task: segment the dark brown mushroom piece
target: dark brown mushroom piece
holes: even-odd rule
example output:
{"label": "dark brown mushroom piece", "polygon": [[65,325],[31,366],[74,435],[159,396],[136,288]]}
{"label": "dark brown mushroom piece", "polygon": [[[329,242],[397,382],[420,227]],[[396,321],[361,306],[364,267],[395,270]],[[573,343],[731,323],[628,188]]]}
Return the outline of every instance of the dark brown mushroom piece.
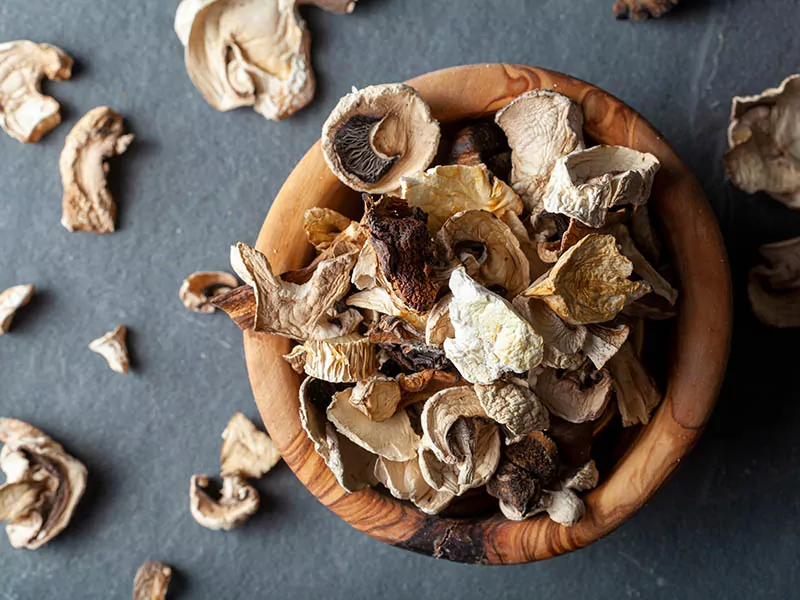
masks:
{"label": "dark brown mushroom piece", "polygon": [[625,19],[642,20],[650,18],[658,18],[667,13],[679,4],[679,0],[616,0],[613,8],[615,18],[620,19]]}
{"label": "dark brown mushroom piece", "polygon": [[511,151],[504,133],[498,126],[491,122],[485,121],[476,121],[459,129],[455,135],[450,154],[450,162],[454,164],[475,166],[483,164],[498,178],[507,181],[511,170]]}

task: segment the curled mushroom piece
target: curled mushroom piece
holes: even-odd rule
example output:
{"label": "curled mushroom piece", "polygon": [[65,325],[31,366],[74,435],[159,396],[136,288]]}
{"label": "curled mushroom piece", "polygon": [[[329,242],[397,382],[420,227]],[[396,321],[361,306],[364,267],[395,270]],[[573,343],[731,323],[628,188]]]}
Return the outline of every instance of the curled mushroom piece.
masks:
{"label": "curled mushroom piece", "polygon": [[364,381],[358,381],[352,391],[349,400],[352,405],[373,421],[384,421],[392,417],[396,412],[401,400],[401,388],[397,381],[391,378],[380,375],[375,375]]}
{"label": "curled mushroom piece", "polygon": [[651,286],[653,293],[664,298],[672,307],[677,300],[678,292],[649,262],[636,246],[628,228],[622,224],[618,224],[610,228],[610,232],[614,235],[622,254],[631,261],[635,273]]}
{"label": "curled mushroom piece", "polygon": [[451,162],[455,164],[476,166],[483,164],[497,177],[504,180],[508,178],[511,168],[511,153],[506,137],[501,129],[494,122],[478,121],[464,127],[455,133],[450,155]]}
{"label": "curled mushroom piece", "polygon": [[348,228],[353,220],[332,209],[318,207],[314,207],[307,210],[304,214],[304,230],[308,240],[317,250],[321,251],[331,246],[338,236]]}
{"label": "curled mushroom piece", "polygon": [[455,337],[455,332],[450,320],[449,307],[452,298],[452,294],[447,294],[438,301],[429,312],[426,322],[425,341],[429,346],[441,347],[444,343],[445,339]]}
{"label": "curled mushroom piece", "polygon": [[652,379],[637,356],[629,341],[609,360],[608,365],[611,375],[623,426],[627,427],[638,424],[647,424],[650,419],[650,414],[661,400],[661,395]]}
{"label": "curled mushroom piece", "polygon": [[161,562],[153,561],[148,561],[139,568],[134,579],[133,600],[165,600],[167,592],[172,576],[172,571],[171,567]]}
{"label": "curled mushroom piece", "polygon": [[554,312],[566,322],[574,325],[605,322],[614,318],[625,306],[651,291],[650,285],[641,281],[632,282],[627,278],[634,272],[631,262],[618,251],[614,237],[609,235],[590,234],[564,253],[546,277],[534,283],[523,293],[527,296],[541,298]]}
{"label": "curled mushroom piece", "polygon": [[505,132],[512,151],[511,185],[524,201],[527,210],[533,212],[535,216],[542,212],[542,204],[546,187],[557,159],[575,150],[584,148],[583,131],[583,114],[580,106],[564,95],[547,90],[537,89],[520,95],[496,114],[495,121]]}
{"label": "curled mushroom piece", "polygon": [[183,281],[179,291],[179,296],[185,307],[194,312],[206,314],[213,313],[216,309],[210,301],[216,295],[226,293],[237,287],[238,281],[233,275],[220,271],[198,271],[190,275]]}
{"label": "curled mushroom piece", "polygon": [[193,475],[190,484],[190,511],[196,522],[207,529],[228,531],[242,524],[258,511],[260,501],[258,491],[240,477],[236,476],[223,477],[222,484],[218,497],[210,493],[210,481],[206,475]]}
{"label": "curled mushroom piece", "polygon": [[281,460],[281,456],[271,439],[266,433],[259,431],[251,421],[244,415],[236,412],[231,418],[222,435],[223,440],[220,457],[221,474],[223,477],[238,476],[249,479],[258,479],[271,470]]}
{"label": "curled mushroom piece", "polygon": [[532,324],[537,333],[542,336],[545,346],[552,348],[563,354],[571,355],[577,353],[583,349],[588,335],[586,326],[580,325],[573,325],[566,323],[540,299],[518,296],[513,301],[514,308]]}
{"label": "curled mushroom piece", "polygon": [[582,423],[598,419],[605,411],[612,394],[612,378],[607,370],[595,370],[585,366],[576,370],[564,372],[550,368],[546,368],[538,374],[534,389],[541,402],[552,414],[572,423]]}
{"label": "curled mushroom piece", "polygon": [[135,137],[131,134],[124,134],[123,117],[104,105],[90,111],[76,124],[67,136],[59,161],[59,165],[64,191],[62,202],[62,224],[67,230],[97,233],[112,233],[115,229],[116,205],[106,186],[108,169],[107,159],[124,153]]}
{"label": "curled mushroom piece", "polygon": [[331,12],[346,13],[353,11],[355,0],[283,0],[265,3],[258,0],[183,0],[176,13],[175,30],[185,49],[185,62],[188,73],[194,84],[211,106],[222,112],[248,105],[268,119],[279,120],[289,116],[308,104],[315,94],[315,78],[310,62],[310,34],[297,9],[298,4],[314,4]]}
{"label": "curled mushroom piece", "polygon": [[17,285],[0,292],[0,335],[6,334],[10,328],[14,317],[17,311],[29,303],[35,290],[34,285]]}
{"label": "curled mushroom piece", "polygon": [[41,80],[45,78],[56,81],[70,80],[73,61],[61,48],[47,44],[40,44],[29,41],[13,41],[0,44],[0,126],[12,137],[23,143],[36,143],[47,133],[61,123],[60,105],[56,100],[40,92]]}
{"label": "curled mushroom piece", "polygon": [[295,348],[291,354],[286,357],[292,364],[302,364],[305,373],[318,379],[335,383],[362,381],[371,376],[377,369],[376,350],[369,338],[354,334],[325,340],[308,340],[301,346]]}
{"label": "curled mushroom piece", "polygon": [[724,160],[727,173],[734,185],[748,193],[763,191],[793,209],[800,209],[800,124],[800,73],[788,77],[776,88],[770,88],[756,96],[734,97],[732,105],[728,137],[729,147]]}
{"label": "curled mushroom piece", "polygon": [[426,482],[421,470],[419,458],[415,457],[407,461],[398,462],[379,457],[375,465],[375,475],[378,481],[384,485],[394,497],[409,501],[426,514],[437,514],[446,508],[455,497],[453,493],[437,491]]}
{"label": "curled mushroom piece", "polygon": [[576,219],[591,227],[603,227],[610,207],[621,205],[637,206],[646,202],[650,195],[653,180],[661,164],[655,156],[625,147],[601,145],[575,151],[556,161],[543,200],[545,209],[549,212],[563,214]]}
{"label": "curled mushroom piece", "polygon": [[515,443],[534,431],[544,430],[549,427],[549,417],[548,412],[525,381],[521,380],[514,381],[499,381],[491,385],[485,385],[475,384],[474,389],[487,416],[502,426],[506,433],[506,443],[511,444]]}
{"label": "curled mushroom piece", "polygon": [[322,132],[322,150],[329,168],[344,184],[358,191],[381,194],[399,189],[401,177],[415,174],[427,168],[436,154],[440,138],[439,124],[431,115],[430,108],[412,87],[402,84],[384,84],[353,91],[341,99],[324,124]]}
{"label": "curled mushroom piece", "polygon": [[613,8],[614,16],[618,19],[625,19],[630,18],[634,20],[642,20],[650,18],[658,18],[670,11],[673,7],[678,5],[681,0],[616,0]]}
{"label": "curled mushroom piece", "polygon": [[0,417],[0,441],[4,444],[0,454],[0,467],[6,475],[6,482],[0,489],[0,520],[7,520],[6,532],[12,547],[37,550],[62,532],[68,525],[86,487],[87,471],[84,465],[65,451],[63,447],[41,431],[19,420]]}
{"label": "curled mushroom piece", "polygon": [[401,196],[412,206],[421,208],[428,216],[428,226],[431,232],[436,233],[449,218],[458,213],[470,210],[484,210],[499,216],[508,210],[518,215],[523,211],[523,203],[513,189],[490,173],[485,165],[450,165],[434,167],[425,172],[401,179]]}
{"label": "curled mushroom piece", "polygon": [[630,333],[630,327],[624,324],[620,324],[613,326],[596,325],[587,325],[587,336],[582,348],[583,352],[592,362],[596,369],[602,369],[605,365],[619,350],[627,340]]}
{"label": "curled mushroom piece", "polygon": [[110,369],[115,372],[121,374],[127,374],[130,369],[130,364],[126,340],[127,334],[127,327],[120,324],[117,328],[101,337],[92,341],[88,347],[91,351],[101,355],[105,358]]}
{"label": "curled mushroom piece", "polygon": [[748,294],[754,314],[762,323],[775,327],[800,327],[800,236],[786,241],[760,246],[762,263],[750,269],[748,285]]}

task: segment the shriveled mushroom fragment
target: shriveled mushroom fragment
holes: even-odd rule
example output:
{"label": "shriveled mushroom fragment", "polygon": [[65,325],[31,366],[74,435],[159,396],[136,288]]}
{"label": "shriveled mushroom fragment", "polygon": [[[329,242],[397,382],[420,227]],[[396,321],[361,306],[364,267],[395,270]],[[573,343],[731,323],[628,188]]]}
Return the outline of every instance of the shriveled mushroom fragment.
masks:
{"label": "shriveled mushroom fragment", "polygon": [[91,351],[101,355],[105,358],[109,366],[115,373],[126,374],[130,371],[130,363],[126,341],[127,331],[127,327],[123,325],[119,325],[112,331],[99,338],[92,341],[88,347]]}
{"label": "shriveled mushroom fragment", "polygon": [[455,337],[455,332],[450,320],[449,307],[452,298],[452,294],[447,294],[437,302],[429,312],[426,323],[425,338],[426,344],[433,346],[441,347],[444,343],[445,339]]}
{"label": "shriveled mushroom fragment", "polygon": [[534,393],[522,379],[513,381],[498,381],[491,385],[476,384],[474,388],[478,396],[481,405],[489,418],[501,425],[506,433],[506,444],[514,444],[533,431],[543,430],[549,428],[549,416],[547,411]]}
{"label": "shriveled mushroom fragment", "polygon": [[295,348],[291,354],[286,357],[292,364],[302,364],[304,372],[313,377],[334,383],[347,382],[355,382],[364,380],[373,374],[378,368],[375,347],[368,338],[355,334],[323,340],[308,340],[301,346]]}
{"label": "shriveled mushroom fragment", "polygon": [[624,427],[640,424],[647,424],[650,419],[650,414],[661,400],[661,395],[652,379],[637,356],[629,341],[609,360],[608,365],[612,378],[618,406]]}
{"label": "shriveled mushroom fragment", "polygon": [[61,123],[60,106],[56,100],[40,92],[41,81],[45,77],[50,80],[63,81],[70,79],[73,60],[60,48],[47,44],[39,44],[29,41],[13,41],[0,44],[0,126],[12,137],[23,143],[37,143],[41,137]]}
{"label": "shriveled mushroom fragment", "polygon": [[370,240],[366,240],[360,252],[352,273],[351,278],[352,283],[360,290],[367,290],[377,286],[378,258],[374,246]]}
{"label": "shriveled mushroom fragment", "polygon": [[614,235],[619,245],[622,254],[631,261],[635,273],[651,286],[653,293],[663,298],[672,306],[677,301],[678,293],[670,284],[649,262],[636,246],[627,227],[621,223],[610,228],[610,232]]}
{"label": "shriveled mushroom fragment", "polygon": [[325,160],[331,170],[343,183],[355,190],[377,194],[392,192],[400,187],[400,177],[417,173],[427,168],[437,152],[440,138],[439,124],[431,115],[430,108],[414,89],[404,84],[383,84],[355,90],[341,99],[324,124],[322,132],[322,148]]}
{"label": "shriveled mushroom fragment", "polygon": [[452,163],[462,165],[476,165],[485,164],[494,175],[504,180],[508,178],[511,168],[511,151],[503,132],[494,122],[480,121],[467,125],[455,133],[451,150],[450,159]]}
{"label": "shriveled mushroom fragment", "polygon": [[762,323],[775,327],[800,327],[800,236],[786,241],[760,246],[762,263],[750,269],[748,285],[748,294],[754,314]]}
{"label": "shriveled mushroom fragment", "polygon": [[527,210],[536,214],[541,212],[546,186],[557,159],[575,150],[584,148],[583,131],[583,114],[580,106],[564,95],[547,90],[537,89],[522,94],[497,113],[495,118],[496,122],[505,132],[512,151],[511,185],[524,201]]}
{"label": "shriveled mushroom fragment", "polygon": [[585,354],[592,362],[597,369],[602,369],[605,365],[617,352],[627,340],[630,332],[630,326],[623,324],[613,326],[595,325],[587,325],[587,335],[582,349]]}
{"label": "shriveled mushroom fragment", "polygon": [[199,271],[190,275],[183,281],[179,291],[179,296],[185,307],[194,312],[206,314],[213,313],[216,309],[210,301],[216,295],[229,292],[238,286],[238,280],[231,274],[220,271]]}
{"label": "shriveled mushroom fragment", "polygon": [[59,161],[59,165],[64,191],[62,202],[62,225],[68,230],[101,234],[114,232],[117,207],[107,187],[108,159],[124,153],[134,138],[134,134],[124,134],[123,117],[104,105],[89,111],[73,128],[67,136]]}
{"label": "shriveled mushroom fragment", "polygon": [[394,497],[410,501],[426,514],[438,514],[452,501],[455,495],[448,492],[441,492],[434,489],[426,482],[421,470],[419,458],[415,457],[407,461],[398,462],[379,457],[375,465],[375,475],[378,481],[384,485]]}
{"label": "shriveled mushroom fragment", "polygon": [[373,421],[385,421],[394,415],[401,400],[401,388],[396,380],[380,375],[376,375],[364,381],[359,381],[353,389],[349,399],[351,404]]}
{"label": "shriveled mushroom fragment", "polygon": [[307,210],[304,214],[304,231],[309,242],[318,250],[323,250],[330,246],[338,236],[348,228],[352,222],[349,218],[334,210],[326,208],[314,207]]}
{"label": "shriveled mushroom fragment", "polygon": [[281,460],[281,456],[271,439],[266,433],[259,431],[249,419],[241,413],[236,413],[231,418],[222,435],[223,440],[220,458],[221,473],[222,477],[237,476],[250,479],[258,479],[268,472]]}
{"label": "shriveled mushroom fragment", "polygon": [[639,205],[645,203],[650,195],[653,180],[660,164],[655,156],[624,147],[600,145],[570,153],[556,161],[543,200],[547,212],[564,214],[576,219],[591,227],[603,227],[609,207],[620,205]]}
{"label": "shriveled mushroom fragment", "polygon": [[564,354],[574,354],[578,352],[584,347],[587,336],[587,328],[582,325],[573,325],[566,323],[540,299],[519,296],[514,299],[513,304],[516,310],[528,320],[542,337],[545,345],[554,348]]}
{"label": "shriveled mushroom fragment", "polygon": [[556,369],[546,368],[538,375],[534,389],[542,403],[552,414],[572,423],[582,423],[595,420],[604,413],[612,394],[612,378],[607,370],[591,370],[584,368],[563,373]]}
{"label": "shriveled mushroom fragment", "polygon": [[257,490],[241,478],[237,476],[222,477],[222,486],[218,497],[214,497],[209,493],[210,481],[206,475],[192,475],[190,485],[190,511],[196,522],[207,529],[228,531],[240,525],[249,519],[259,508],[260,500]]}
{"label": "shriveled mushroom fragment", "polygon": [[428,227],[435,234],[449,218],[458,213],[469,210],[484,210],[499,216],[508,210],[518,215],[524,210],[522,202],[514,190],[501,180],[493,176],[484,165],[450,165],[446,166],[435,166],[425,172],[401,178],[401,195],[412,206],[421,208],[428,216]]}
{"label": "shriveled mushroom fragment", "polygon": [[725,156],[725,168],[734,185],[749,193],[764,191],[793,209],[800,209],[800,73],[788,77],[776,88],[770,88],[756,96],[734,97],[732,105],[728,135],[729,149]]}
{"label": "shriveled mushroom fragment", "polygon": [[17,285],[0,292],[0,335],[7,333],[11,326],[14,317],[17,311],[29,303],[35,290],[34,285]]}
{"label": "shriveled mushroom fragment", "polygon": [[165,600],[168,588],[172,575],[172,568],[162,562],[152,561],[148,561],[139,568],[134,579],[133,600]]}
{"label": "shriveled mushroom fragment", "polygon": [[542,360],[543,340],[530,324],[518,315],[506,300],[475,283],[465,272],[463,268],[457,268],[450,277],[450,286],[453,296],[449,309],[450,318],[456,337],[446,339],[443,344],[445,353],[466,380],[472,383],[492,384],[504,373],[523,373],[538,365]]}
{"label": "shriveled mushroom fragment", "polygon": [[614,9],[614,16],[618,19],[623,19],[630,18],[634,20],[642,20],[650,18],[658,18],[670,11],[673,7],[678,5],[681,0],[615,0]]}
{"label": "shriveled mushroom fragment", "polygon": [[86,487],[87,471],[84,465],[66,452],[63,447],[41,431],[19,420],[0,417],[0,440],[4,445],[0,453],[0,467],[6,475],[6,482],[0,489],[0,512],[4,513],[1,518],[7,520],[6,531],[11,545],[16,548],[38,549],[62,532],[68,525]]}
{"label": "shriveled mushroom fragment", "polygon": [[641,281],[632,282],[628,279],[633,270],[631,262],[618,251],[614,237],[609,235],[590,234],[564,253],[546,277],[534,283],[523,293],[527,296],[541,298],[563,320],[572,325],[604,322],[613,319],[625,306],[651,291],[650,285]]}

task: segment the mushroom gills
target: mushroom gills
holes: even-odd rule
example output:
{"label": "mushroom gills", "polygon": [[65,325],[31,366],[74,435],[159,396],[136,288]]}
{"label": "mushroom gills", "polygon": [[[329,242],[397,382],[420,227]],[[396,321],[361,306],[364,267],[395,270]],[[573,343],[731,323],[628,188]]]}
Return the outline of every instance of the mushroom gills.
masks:
{"label": "mushroom gills", "polygon": [[397,156],[389,157],[379,152],[374,145],[374,136],[387,117],[364,115],[355,115],[340,127],[334,135],[334,147],[341,160],[343,168],[349,173],[370,184],[374,184],[381,180],[391,169],[397,161]]}

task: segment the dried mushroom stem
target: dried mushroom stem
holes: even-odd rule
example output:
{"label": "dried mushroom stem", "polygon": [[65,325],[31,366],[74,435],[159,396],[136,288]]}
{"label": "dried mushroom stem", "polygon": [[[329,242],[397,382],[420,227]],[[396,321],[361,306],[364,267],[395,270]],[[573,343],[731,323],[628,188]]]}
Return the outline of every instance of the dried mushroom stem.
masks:
{"label": "dried mushroom stem", "polygon": [[109,366],[115,373],[126,374],[130,371],[130,363],[126,341],[127,331],[127,327],[120,324],[117,328],[101,337],[92,341],[88,347],[91,351],[101,355],[105,358]]}
{"label": "dried mushroom stem", "polygon": [[194,312],[206,314],[214,313],[216,309],[211,301],[213,297],[219,294],[227,293],[238,286],[238,280],[231,274],[220,271],[198,271],[190,275],[183,281],[179,291],[179,297],[186,308]]}
{"label": "dried mushroom stem", "polygon": [[171,567],[161,562],[155,561],[148,561],[140,566],[134,579],[133,600],[165,600],[168,589],[172,576],[172,571]]}
{"label": "dried mushroom stem", "polygon": [[670,11],[679,4],[680,0],[615,0],[613,9],[615,18],[622,19],[644,20],[650,18],[659,18]]}
{"label": "dried mushroom stem", "polygon": [[10,328],[14,317],[17,311],[29,303],[35,290],[34,285],[17,285],[0,292],[0,335],[6,334]]}

